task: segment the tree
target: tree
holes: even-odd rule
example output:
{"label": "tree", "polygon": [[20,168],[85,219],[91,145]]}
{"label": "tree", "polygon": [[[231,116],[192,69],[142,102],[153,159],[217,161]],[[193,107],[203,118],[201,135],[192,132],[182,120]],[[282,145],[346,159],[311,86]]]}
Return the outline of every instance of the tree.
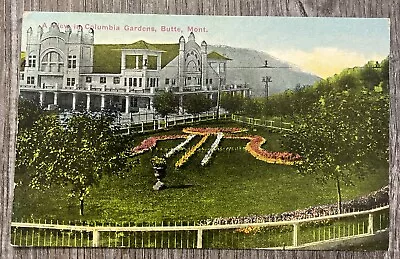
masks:
{"label": "tree", "polygon": [[120,142],[110,129],[111,118],[103,116],[98,117],[94,117],[88,114],[82,114],[74,116],[68,121],[66,125],[61,125],[61,124],[56,114],[43,116],[33,124],[32,128],[24,131],[18,136],[17,149],[17,168],[24,169],[30,174],[30,187],[37,189],[46,189],[52,186],[56,186],[60,185],[70,187],[71,191],[70,195],[79,199],[79,208],[80,215],[84,215],[84,200],[90,192],[91,187],[97,184],[104,175],[116,174],[120,174],[129,169],[128,156],[125,150],[124,144]]}
{"label": "tree", "polygon": [[34,122],[44,113],[38,105],[34,102],[30,100],[21,97],[20,99],[19,97],[18,110],[18,126],[19,130],[28,129],[26,128],[31,128]]}
{"label": "tree", "polygon": [[177,112],[179,105],[178,97],[171,92],[161,92],[155,96],[153,102],[153,106],[157,113],[161,115],[163,117],[165,117],[170,114],[173,113]]}
{"label": "tree", "polygon": [[388,96],[379,92],[363,90],[356,92],[332,92],[322,96],[318,102],[313,105],[309,113],[297,118],[294,128],[285,138],[285,146],[292,152],[296,152],[302,156],[302,162],[296,165],[299,172],[303,174],[313,174],[324,183],[334,180],[337,190],[337,204],[339,213],[341,213],[341,184],[351,185],[355,179],[364,177],[371,167],[371,158],[387,159],[388,141]]}
{"label": "tree", "polygon": [[203,112],[209,111],[212,108],[213,104],[212,100],[209,98],[204,94],[189,94],[191,95],[186,95],[183,102],[183,106],[186,111],[191,114],[197,115]]}
{"label": "tree", "polygon": [[239,95],[223,94],[221,100],[221,107],[223,108],[230,113],[237,113],[241,112],[244,108],[245,100],[246,99]]}

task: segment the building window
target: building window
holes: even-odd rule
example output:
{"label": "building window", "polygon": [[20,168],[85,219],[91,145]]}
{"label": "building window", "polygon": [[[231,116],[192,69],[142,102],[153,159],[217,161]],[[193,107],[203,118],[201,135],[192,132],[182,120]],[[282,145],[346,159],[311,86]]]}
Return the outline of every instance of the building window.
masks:
{"label": "building window", "polygon": [[133,86],[136,87],[137,85],[137,78],[133,78]]}
{"label": "building window", "polygon": [[46,54],[45,55],[41,61],[41,71],[48,72],[62,72],[64,67],[63,59],[62,58],[60,54],[54,51],[51,51]]}
{"label": "building window", "polygon": [[114,77],[113,79],[113,83],[116,84],[120,84],[120,78],[118,77]]}
{"label": "building window", "polygon": [[75,84],[75,78],[67,78],[67,86],[74,86]]}
{"label": "building window", "polygon": [[200,86],[201,82],[201,78],[198,78],[197,81],[197,82]]}
{"label": "building window", "polygon": [[129,78],[129,86],[132,86],[133,85],[132,81],[133,83],[133,79],[131,78]]}
{"label": "building window", "polygon": [[165,78],[165,84],[168,85],[169,85],[170,81],[170,79],[169,78]]}
{"label": "building window", "polygon": [[209,83],[209,79],[207,77],[206,82],[207,85]]}
{"label": "building window", "polygon": [[20,73],[20,74],[21,79],[19,80],[24,80],[24,73]]}
{"label": "building window", "polygon": [[77,59],[76,55],[69,55],[68,58],[68,68],[76,68],[77,64]]}
{"label": "building window", "polygon": [[142,87],[142,78],[139,78],[139,87]]}
{"label": "building window", "polygon": [[187,80],[191,81],[191,77],[188,77]]}
{"label": "building window", "polygon": [[36,55],[29,55],[28,60],[28,67],[36,67]]}
{"label": "building window", "polygon": [[212,79],[209,79],[209,83],[212,84]]}
{"label": "building window", "polygon": [[176,81],[174,77],[172,80],[172,85],[175,85],[176,83]]}
{"label": "building window", "polygon": [[86,83],[91,83],[92,81],[92,77],[88,76],[86,78]]}
{"label": "building window", "polygon": [[35,77],[31,76],[28,76],[27,79],[27,84],[35,84]]}
{"label": "building window", "polygon": [[124,78],[124,86],[127,86],[127,83],[128,79],[126,78]]}
{"label": "building window", "polygon": [[106,83],[106,77],[100,77],[100,83]]}

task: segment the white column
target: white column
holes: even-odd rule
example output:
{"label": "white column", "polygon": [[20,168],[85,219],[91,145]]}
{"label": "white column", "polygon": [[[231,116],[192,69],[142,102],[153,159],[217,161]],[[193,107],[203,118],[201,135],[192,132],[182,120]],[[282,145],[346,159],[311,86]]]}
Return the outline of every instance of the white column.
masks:
{"label": "white column", "polygon": [[139,67],[139,56],[134,57],[136,58],[135,61],[136,61],[135,66],[136,69],[140,68]]}
{"label": "white column", "polygon": [[125,70],[126,68],[126,54],[124,53],[122,53],[121,58],[121,70]]}
{"label": "white column", "polygon": [[72,110],[76,110],[76,93],[72,93]]}
{"label": "white column", "polygon": [[101,109],[103,110],[105,107],[105,95],[103,95],[105,94],[101,95]]}
{"label": "white column", "polygon": [[53,101],[54,105],[56,105],[58,104],[58,93],[56,92],[54,92],[54,103]]}
{"label": "white column", "polygon": [[90,94],[87,94],[86,105],[86,110],[89,111],[90,111],[90,100],[91,102],[90,98]]}
{"label": "white column", "polygon": [[127,113],[129,113],[130,103],[130,97],[129,96],[125,96],[125,104],[126,108],[125,106],[126,110],[125,108],[125,113],[129,114]]}
{"label": "white column", "polygon": [[41,91],[40,94],[39,99],[39,103],[41,107],[44,105],[44,92]]}

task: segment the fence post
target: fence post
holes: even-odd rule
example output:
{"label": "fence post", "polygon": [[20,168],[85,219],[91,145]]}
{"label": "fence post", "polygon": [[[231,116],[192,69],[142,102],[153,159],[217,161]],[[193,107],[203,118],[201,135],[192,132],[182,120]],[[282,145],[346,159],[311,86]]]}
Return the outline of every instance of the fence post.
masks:
{"label": "fence post", "polygon": [[197,234],[197,248],[202,248],[202,229],[198,229]]}
{"label": "fence post", "polygon": [[141,122],[141,132],[144,132],[144,122]]}
{"label": "fence post", "polygon": [[298,246],[298,223],[294,223],[293,226],[293,246],[296,247]]}
{"label": "fence post", "polygon": [[373,214],[371,213],[369,214],[368,223],[368,234],[374,234],[374,223]]}
{"label": "fence post", "polygon": [[97,230],[93,230],[93,247],[99,247],[100,239],[100,232]]}

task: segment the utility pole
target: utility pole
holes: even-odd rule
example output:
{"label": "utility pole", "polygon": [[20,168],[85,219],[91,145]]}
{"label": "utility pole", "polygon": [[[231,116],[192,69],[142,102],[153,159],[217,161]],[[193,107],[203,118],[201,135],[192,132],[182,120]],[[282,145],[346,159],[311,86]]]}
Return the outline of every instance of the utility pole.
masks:
{"label": "utility pole", "polygon": [[[262,77],[262,82],[266,84],[265,85],[264,95],[268,100],[269,94],[269,83],[272,82],[271,77],[266,75],[265,77]],[[266,68],[270,69],[281,68],[292,68],[288,66],[271,66],[268,64],[268,60],[265,60],[264,66],[259,67],[262,68]]]}
{"label": "utility pole", "polygon": [[267,76],[267,75],[264,77],[262,77],[262,82],[266,83],[265,84],[264,97],[266,97],[268,100],[269,94],[269,83],[272,82],[271,77],[272,76]]}

